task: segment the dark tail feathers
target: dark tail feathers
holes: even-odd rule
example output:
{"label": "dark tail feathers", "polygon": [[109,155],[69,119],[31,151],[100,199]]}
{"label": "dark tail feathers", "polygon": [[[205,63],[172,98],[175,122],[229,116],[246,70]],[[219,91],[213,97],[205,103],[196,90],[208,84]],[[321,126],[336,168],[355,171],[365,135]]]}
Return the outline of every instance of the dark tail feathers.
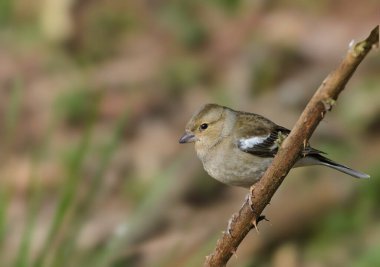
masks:
{"label": "dark tail feathers", "polygon": [[367,174],[356,170],[354,170],[348,167],[335,162],[325,157],[320,154],[312,154],[314,155],[310,155],[310,157],[314,158],[319,161],[319,164],[329,167],[347,174],[356,178],[362,179],[366,178],[370,178],[371,177]]}

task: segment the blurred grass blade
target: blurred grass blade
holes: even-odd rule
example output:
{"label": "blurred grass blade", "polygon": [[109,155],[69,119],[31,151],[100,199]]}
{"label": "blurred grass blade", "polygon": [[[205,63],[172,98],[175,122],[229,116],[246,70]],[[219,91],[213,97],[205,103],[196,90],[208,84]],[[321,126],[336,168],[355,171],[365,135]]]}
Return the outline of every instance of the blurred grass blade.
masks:
{"label": "blurred grass blade", "polygon": [[180,156],[176,161],[171,164],[168,168],[152,180],[154,182],[146,193],[146,197],[137,208],[135,213],[130,215],[130,220],[127,219],[116,228],[114,236],[109,241],[105,247],[94,258],[93,254],[89,262],[83,263],[83,266],[102,267],[110,266],[122,250],[126,250],[127,247],[140,237],[138,229],[145,230],[149,228],[151,223],[155,224],[154,218],[167,203],[169,193],[173,188],[173,175],[178,173],[178,169],[183,160]]}
{"label": "blurred grass blade", "polygon": [[121,140],[122,136],[128,117],[128,112],[125,112],[118,121],[114,131],[108,143],[101,152],[101,157],[99,166],[91,183],[90,183],[88,191],[84,200],[76,206],[75,215],[73,215],[75,221],[71,224],[70,231],[66,236],[67,238],[57,250],[58,252],[53,262],[52,266],[56,267],[63,266],[67,266],[64,258],[71,257],[76,248],[76,244],[79,233],[89,213],[92,209],[97,196],[99,195],[99,191],[104,180],[104,174],[107,169],[117,147]]}
{"label": "blurred grass blade", "polygon": [[10,202],[11,190],[7,187],[9,186],[2,185],[0,188],[0,258],[4,258],[2,254],[4,253],[4,246],[6,245],[4,242],[7,231],[8,224],[7,219],[7,211],[10,204]]}
{"label": "blurred grass blade", "polygon": [[28,207],[27,209],[28,213],[27,217],[26,224],[20,245],[18,253],[15,260],[14,267],[27,267],[29,263],[29,256],[30,246],[38,212],[38,208],[40,207],[41,193],[41,189],[38,183],[37,178],[33,170],[30,178],[28,188],[31,188],[30,196],[30,200],[28,202]]}
{"label": "blurred grass blade", "polygon": [[53,130],[56,126],[55,120],[51,120],[51,123],[46,131],[46,135],[42,142],[34,152],[31,159],[32,167],[31,176],[29,180],[28,188],[30,188],[30,199],[28,202],[28,206],[27,211],[28,211],[26,224],[18,252],[15,259],[13,266],[18,267],[24,267],[29,266],[30,260],[29,256],[32,239],[35,228],[38,211],[41,205],[41,201],[43,194],[42,189],[39,178],[36,174],[40,163],[49,145],[52,136]]}
{"label": "blurred grass blade", "polygon": [[5,140],[4,145],[5,143],[7,147],[10,147],[13,142],[13,139],[15,135],[14,132],[15,133],[16,126],[20,117],[21,110],[22,104],[23,89],[22,82],[20,79],[14,79],[9,102],[5,116],[5,134],[4,138]]}
{"label": "blurred grass blade", "polygon": [[89,146],[92,130],[93,119],[87,127],[78,147],[73,151],[67,161],[65,166],[67,173],[66,181],[61,190],[60,197],[53,220],[46,239],[40,253],[32,266],[35,267],[44,267],[48,256],[52,257],[54,247],[53,243],[58,235],[61,226],[63,225],[65,218],[69,211],[74,201],[78,189],[78,185],[80,181],[80,171]]}

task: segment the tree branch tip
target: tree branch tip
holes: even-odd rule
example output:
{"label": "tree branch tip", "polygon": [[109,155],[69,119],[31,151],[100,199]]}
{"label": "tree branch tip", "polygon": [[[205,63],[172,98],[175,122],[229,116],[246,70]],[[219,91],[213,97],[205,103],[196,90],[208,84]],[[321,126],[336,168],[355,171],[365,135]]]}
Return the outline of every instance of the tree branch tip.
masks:
{"label": "tree branch tip", "polygon": [[378,25],[376,26],[375,26],[373,30],[372,30],[370,34],[364,41],[370,44],[372,44],[372,46],[379,47],[379,25]]}
{"label": "tree branch tip", "polygon": [[355,42],[353,39],[349,44],[349,50],[353,52],[353,56],[357,57],[364,53],[368,52],[370,49],[379,47],[379,25],[377,25],[370,33],[368,37],[366,39],[355,44]]}
{"label": "tree branch tip", "polygon": [[377,39],[377,43],[379,43],[379,25],[376,25],[378,26],[374,26],[376,27],[372,30],[370,35],[373,34],[375,35]]}

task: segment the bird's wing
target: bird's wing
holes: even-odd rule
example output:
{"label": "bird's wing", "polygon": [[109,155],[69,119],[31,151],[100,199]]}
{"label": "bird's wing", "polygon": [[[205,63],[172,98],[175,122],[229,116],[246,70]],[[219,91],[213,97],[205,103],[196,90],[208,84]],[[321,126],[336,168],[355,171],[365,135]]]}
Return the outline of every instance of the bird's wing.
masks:
{"label": "bird's wing", "polygon": [[[237,144],[239,149],[243,151],[257,156],[264,157],[274,157],[278,151],[279,146],[282,142],[288,135],[291,131],[288,129],[277,125],[274,127],[265,134],[261,134],[259,135],[255,134],[247,135],[239,138]],[[303,157],[315,155],[327,154],[311,147],[307,144],[303,150],[300,156]]]}
{"label": "bird's wing", "polygon": [[[265,118],[259,115],[251,113],[240,113],[237,123],[237,126],[239,130],[237,135],[235,136],[237,145],[239,149],[247,153],[262,157],[274,157],[278,150],[279,146],[282,142],[289,134],[290,130],[284,127],[280,126]],[[300,156],[303,157],[311,155],[324,154],[326,153],[313,148],[308,145],[307,143]]]}
{"label": "bird's wing", "polygon": [[274,157],[278,150],[278,147],[283,139],[291,132],[287,129],[279,126],[276,126],[265,134],[259,135],[252,134],[250,135],[246,135],[238,139],[237,145],[239,149],[243,151],[257,156],[264,157]]}

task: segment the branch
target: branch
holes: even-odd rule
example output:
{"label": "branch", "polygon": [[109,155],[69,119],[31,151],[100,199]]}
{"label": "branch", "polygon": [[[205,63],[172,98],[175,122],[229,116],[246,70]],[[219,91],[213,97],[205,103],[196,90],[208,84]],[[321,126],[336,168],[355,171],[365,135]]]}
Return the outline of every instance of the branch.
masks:
{"label": "branch", "polygon": [[262,218],[260,215],[269,202],[276,191],[296,161],[306,143],[319,123],[323,118],[326,112],[331,110],[337,98],[361,62],[373,47],[379,46],[379,26],[376,26],[365,40],[353,45],[351,45],[345,57],[337,69],[330,73],[317,90],[309,102],[289,135],[284,141],[281,146],[271,165],[260,180],[260,181],[251,187],[251,205],[247,202],[243,205],[238,214],[232,217],[230,224],[229,232],[224,234],[217,242],[214,252],[207,257],[204,266],[225,266],[229,259],[236,251],[240,243],[256,223]]}

